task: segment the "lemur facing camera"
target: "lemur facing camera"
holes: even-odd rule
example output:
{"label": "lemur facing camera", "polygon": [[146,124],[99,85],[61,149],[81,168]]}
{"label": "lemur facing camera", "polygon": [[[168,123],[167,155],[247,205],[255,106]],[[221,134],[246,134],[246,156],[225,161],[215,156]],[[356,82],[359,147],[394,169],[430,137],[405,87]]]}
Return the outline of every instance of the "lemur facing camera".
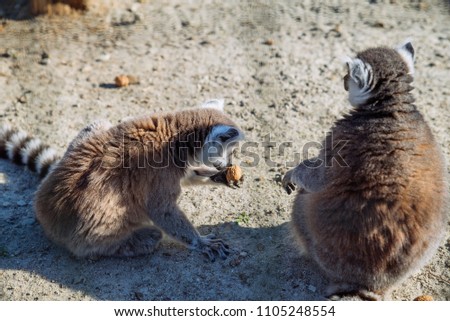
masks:
{"label": "lemur facing camera", "polygon": [[54,150],[24,132],[5,125],[0,130],[0,155],[20,164],[24,164],[44,177],[38,188],[35,199],[35,210],[37,219],[50,239],[79,257],[95,258],[102,256],[133,256],[149,254],[155,250],[164,233],[191,249],[204,253],[212,260],[217,256],[226,257],[229,252],[228,246],[213,235],[201,236],[176,203],[181,191],[181,182],[192,183],[227,183],[217,178],[223,177],[223,169],[230,163],[233,150],[243,137],[243,133],[232,120],[223,113],[223,101],[213,100],[204,104],[203,108],[133,118],[114,126],[105,121],[99,121],[83,129],[71,143],[62,158],[58,157]]}
{"label": "lemur facing camera", "polygon": [[393,287],[425,264],[436,251],[447,226],[448,193],[447,174],[443,155],[422,115],[416,108],[412,93],[414,50],[409,42],[395,49],[383,47],[364,50],[347,62],[348,72],[344,79],[344,87],[349,93],[349,100],[353,108],[350,113],[336,122],[325,138],[324,147],[317,158],[306,160],[288,172],[283,179],[283,185],[289,194],[294,190],[298,190],[292,213],[292,229],[300,248],[311,257],[332,281],[325,294],[333,299],[346,294],[356,294],[365,299],[387,299]]}

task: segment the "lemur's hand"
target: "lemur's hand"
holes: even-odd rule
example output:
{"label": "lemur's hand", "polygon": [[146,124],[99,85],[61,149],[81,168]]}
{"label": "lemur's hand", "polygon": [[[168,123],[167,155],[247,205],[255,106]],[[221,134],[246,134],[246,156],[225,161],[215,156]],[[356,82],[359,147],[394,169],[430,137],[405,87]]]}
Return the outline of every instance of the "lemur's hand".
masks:
{"label": "lemur's hand", "polygon": [[222,170],[211,176],[210,177],[211,180],[216,183],[221,183],[227,185],[228,185],[227,179],[226,176],[227,170],[226,168]]}
{"label": "lemur's hand", "polygon": [[206,255],[211,261],[215,261],[216,256],[219,255],[222,259],[226,259],[230,252],[229,246],[220,239],[216,238],[216,235],[210,234],[205,236],[201,236],[199,241],[196,246],[195,249]]}

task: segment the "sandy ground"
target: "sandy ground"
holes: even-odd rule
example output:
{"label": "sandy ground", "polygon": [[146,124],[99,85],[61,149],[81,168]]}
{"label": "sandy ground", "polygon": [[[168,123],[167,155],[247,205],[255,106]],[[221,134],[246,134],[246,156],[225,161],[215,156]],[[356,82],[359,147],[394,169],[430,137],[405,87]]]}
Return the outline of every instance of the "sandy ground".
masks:
{"label": "sandy ground", "polygon": [[[170,241],[164,242],[154,256],[126,259],[78,260],[48,241],[34,218],[32,200],[39,181],[33,173],[0,159],[0,300],[319,300],[327,281],[317,270],[315,265],[298,254],[289,235],[290,210],[293,199],[280,188],[280,178],[286,169],[286,161],[292,161],[296,152],[303,158],[309,155],[302,147],[309,142],[320,142],[333,122],[350,108],[341,82],[345,70],[341,58],[373,45],[395,45],[412,36],[417,55],[415,81],[417,104],[429,122],[446,156],[450,161],[450,11],[443,1],[358,1],[328,1],[326,5],[316,1],[126,1],[110,6],[98,6],[86,14],[61,17],[41,17],[31,20],[4,20],[0,27],[0,123],[9,122],[36,135],[62,152],[81,128],[98,119],[108,119],[115,124],[125,117],[165,110],[178,110],[199,106],[205,99],[221,97],[226,100],[226,111],[245,129],[252,154],[239,154],[237,160],[244,168],[247,180],[240,190],[223,187],[198,187],[185,189],[179,203],[202,234],[213,232],[226,240],[235,251],[228,259],[210,262],[204,257]],[[450,241],[448,236],[428,266],[400,286],[392,295],[395,300],[410,300],[421,294],[430,294],[437,300],[450,300]],[[113,86],[114,77],[120,74],[139,76],[140,84],[118,89]],[[262,148],[270,133],[270,155]],[[282,142],[293,142],[284,152],[279,147]],[[0,16],[8,13],[0,6]]]}

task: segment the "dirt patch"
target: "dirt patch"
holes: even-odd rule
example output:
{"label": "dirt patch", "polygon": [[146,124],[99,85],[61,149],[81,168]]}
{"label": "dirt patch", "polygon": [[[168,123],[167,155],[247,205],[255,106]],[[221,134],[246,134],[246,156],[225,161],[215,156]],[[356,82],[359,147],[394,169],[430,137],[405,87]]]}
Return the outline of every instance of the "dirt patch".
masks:
{"label": "dirt patch", "polygon": [[[130,259],[77,260],[48,241],[34,218],[32,200],[39,181],[30,171],[0,160],[0,300],[318,300],[327,282],[312,263],[298,254],[290,237],[288,225],[293,198],[280,188],[280,178],[284,173],[286,160],[293,161],[296,151],[303,159],[303,147],[308,142],[320,142],[333,122],[350,108],[341,81],[344,71],[341,57],[374,45],[394,45],[412,36],[417,54],[415,88],[416,104],[424,114],[443,149],[446,158],[450,160],[450,63],[448,57],[450,49],[449,9],[441,1],[391,1],[387,3],[348,1],[321,6],[315,1],[197,1],[136,1],[126,0],[73,17],[41,16],[32,20],[4,20],[0,27],[0,123],[7,121],[36,135],[62,152],[79,130],[98,119],[108,119],[115,124],[125,117],[165,110],[177,110],[197,106],[209,98],[225,98],[226,110],[246,131],[247,141],[257,142],[252,148],[253,156],[237,155],[247,178],[241,189],[219,187],[185,188],[179,204],[203,234],[213,232],[227,241],[235,251],[229,258],[211,263],[201,256],[167,240],[153,256]],[[410,300],[422,294],[430,294],[437,300],[450,300],[450,242],[448,237],[428,266],[402,284],[394,294],[394,300]],[[139,78],[139,84],[117,88],[113,80],[119,75],[133,75]],[[284,152],[279,147],[282,142],[293,142]],[[5,9],[0,6],[0,16],[6,15]],[[250,162],[258,165],[244,168]]]}

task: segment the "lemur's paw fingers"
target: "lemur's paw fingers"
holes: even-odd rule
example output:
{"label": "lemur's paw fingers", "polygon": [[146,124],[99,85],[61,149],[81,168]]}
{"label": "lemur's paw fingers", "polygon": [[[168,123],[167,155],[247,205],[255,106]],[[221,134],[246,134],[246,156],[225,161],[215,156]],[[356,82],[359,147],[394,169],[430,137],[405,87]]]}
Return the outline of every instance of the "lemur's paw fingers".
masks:
{"label": "lemur's paw fingers", "polygon": [[220,171],[214,175],[210,176],[210,178],[213,182],[220,183],[227,185],[228,185],[228,182],[226,178],[226,170],[222,170]]}
{"label": "lemur's paw fingers", "polygon": [[213,234],[209,234],[209,235],[202,237],[203,243],[202,249],[202,253],[206,255],[212,262],[216,260],[215,259],[217,255],[221,257],[222,259],[226,259],[229,254],[230,254],[230,250],[228,245],[220,239],[216,238],[217,237]]}
{"label": "lemur's paw fingers", "polygon": [[290,195],[294,190],[295,192],[296,186],[294,184],[290,183],[285,186],[284,187],[284,188],[288,195]]}
{"label": "lemur's paw fingers", "polygon": [[211,233],[210,234],[203,236],[202,235],[202,239],[205,241],[209,241],[212,240],[217,239],[217,236],[215,234]]}
{"label": "lemur's paw fingers", "polygon": [[282,180],[282,187],[284,188],[288,195],[290,195],[294,190],[295,192],[296,186],[294,182],[293,184],[292,177],[292,170],[290,171],[288,171]]}

